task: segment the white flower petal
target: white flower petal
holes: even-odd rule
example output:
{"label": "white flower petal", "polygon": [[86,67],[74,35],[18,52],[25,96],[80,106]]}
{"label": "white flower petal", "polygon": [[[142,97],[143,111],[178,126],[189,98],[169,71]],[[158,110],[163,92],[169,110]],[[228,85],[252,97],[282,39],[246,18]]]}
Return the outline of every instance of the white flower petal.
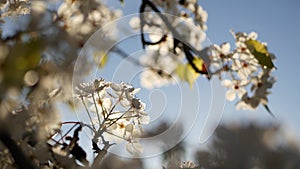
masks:
{"label": "white flower petal", "polygon": [[111,108],[112,104],[112,102],[110,98],[106,98],[102,99],[102,105],[107,109],[105,110],[109,110]]}
{"label": "white flower petal", "polygon": [[247,80],[249,74],[246,72],[247,71],[242,69],[238,71],[237,74],[240,79],[244,81],[245,80]]}
{"label": "white flower petal", "polygon": [[232,85],[232,81],[231,81],[227,79],[226,79],[221,82],[222,86],[226,87],[230,87]]}
{"label": "white flower petal", "polygon": [[135,88],[132,93],[134,94],[138,93],[141,89],[142,88]]}
{"label": "white flower petal", "polygon": [[110,87],[115,91],[121,91],[123,88],[121,84],[111,83],[110,82]]}
{"label": "white flower petal", "polygon": [[57,12],[58,15],[61,16],[67,13],[66,12],[66,11],[70,13],[69,9],[68,11],[69,6],[65,3],[62,3],[58,9]]}
{"label": "white flower petal", "polygon": [[76,15],[70,19],[71,25],[75,27],[78,26],[83,26],[81,24],[83,23],[84,19],[84,15],[82,14],[78,15]]}
{"label": "white flower petal", "polygon": [[131,102],[127,100],[124,100],[124,99],[119,103],[125,108],[127,108],[131,106]]}
{"label": "white flower petal", "polygon": [[238,110],[247,110],[252,109],[251,106],[250,106],[244,102],[242,101],[241,101],[237,103],[236,108]]}
{"label": "white flower petal", "polygon": [[224,43],[220,46],[221,48],[222,53],[226,54],[230,52],[230,45],[227,41],[227,43]]}
{"label": "white flower petal", "polygon": [[139,154],[143,152],[143,148],[141,144],[137,142],[133,142],[135,143],[130,143],[126,144],[126,149],[129,153],[134,154]]}
{"label": "white flower petal", "polygon": [[140,124],[149,124],[150,120],[150,117],[148,116],[141,116],[139,119]]}
{"label": "white flower petal", "polygon": [[239,98],[243,98],[242,97],[246,92],[247,91],[243,88],[240,88],[237,92]]}
{"label": "white flower petal", "polygon": [[[89,109],[90,111],[96,113],[97,111],[95,105],[94,104],[90,106]],[[101,111],[101,107],[97,106],[98,111],[100,109]]]}
{"label": "white flower petal", "polygon": [[236,92],[233,90],[228,90],[226,93],[226,99],[230,101],[233,101],[236,97]]}
{"label": "white flower petal", "polygon": [[115,123],[111,125],[108,129],[109,130],[113,130],[117,129],[118,125]]}
{"label": "white flower petal", "polygon": [[139,29],[140,27],[140,21],[139,17],[135,17],[131,18],[131,20],[129,21],[129,25],[134,29]]}
{"label": "white flower petal", "polygon": [[254,40],[256,40],[258,36],[259,35],[255,32],[252,32],[248,34],[248,38]]}
{"label": "white flower petal", "polygon": [[125,131],[128,132],[132,133],[134,127],[133,124],[128,124],[127,126],[126,124]]}

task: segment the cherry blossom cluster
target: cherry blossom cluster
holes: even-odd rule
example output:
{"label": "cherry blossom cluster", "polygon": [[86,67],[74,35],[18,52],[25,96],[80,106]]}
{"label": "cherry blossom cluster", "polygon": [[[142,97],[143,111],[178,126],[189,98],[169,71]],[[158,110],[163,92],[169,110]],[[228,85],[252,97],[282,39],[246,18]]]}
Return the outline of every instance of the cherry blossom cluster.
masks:
{"label": "cherry blossom cluster", "polygon": [[[215,75],[220,75],[220,79],[225,74],[226,78],[222,80],[222,85],[228,89],[226,96],[226,100],[232,101],[236,99],[236,98],[240,99],[237,104],[237,109],[253,109],[257,108],[259,104],[264,105],[270,113],[267,107],[268,101],[267,95],[270,94],[270,90],[275,82],[275,78],[270,74],[274,68],[269,68],[265,65],[259,62],[256,56],[250,50],[246,43],[251,40],[255,41],[262,46],[266,48],[267,44],[257,41],[257,35],[254,31],[248,34],[246,33],[232,33],[236,41],[235,44],[236,48],[232,51],[230,51],[230,43],[224,43],[220,46],[214,45],[211,52],[211,63],[210,67],[213,71]],[[268,52],[270,59],[275,59],[275,56]]]}
{"label": "cherry blossom cluster", "polygon": [[85,108],[90,121],[89,125],[94,133],[94,142],[105,144],[105,142],[116,143],[124,141],[127,142],[126,147],[127,151],[133,154],[141,153],[143,149],[139,142],[139,138],[143,132],[142,124],[149,124],[150,119],[145,110],[145,103],[144,103],[134,95],[140,90],[128,84],[124,83],[118,83],[108,82],[103,79],[97,80],[97,79],[93,82],[79,84],[76,88],[76,94],[81,100]]}
{"label": "cherry blossom cluster", "polygon": [[94,0],[88,1],[83,1],[65,0],[59,7],[57,11],[58,17],[58,19],[62,21],[61,26],[65,28],[69,33],[75,36],[91,34],[89,33],[93,32],[100,27],[98,26],[102,26],[106,23],[115,19],[116,19],[122,15],[122,12],[119,10],[114,11],[109,9],[103,4],[99,2]]}
{"label": "cherry blossom cluster", "polygon": [[178,0],[165,1],[157,0],[153,0],[154,5],[158,8],[166,13],[184,18],[186,18],[188,20],[193,20],[195,26],[198,26],[202,28],[200,29],[206,30],[207,28],[206,23],[208,16],[207,12],[197,3],[197,0],[182,0],[176,1]]}
{"label": "cherry blossom cluster", "polygon": [[[150,67],[141,73],[141,84],[147,88],[160,87],[175,82],[177,76],[175,72],[178,65],[184,63],[185,54],[182,43],[186,45],[190,45],[195,47],[200,50],[202,48],[201,44],[206,38],[205,30],[207,29],[206,23],[207,19],[207,12],[195,1],[184,0],[182,1],[165,1],[155,0],[153,1],[144,1],[141,7],[141,11],[146,13],[141,13],[139,17],[133,17],[130,22],[132,28],[142,33],[142,40],[143,46],[147,49],[144,54],[140,59],[141,64]],[[158,11],[163,11],[168,13],[168,15],[164,15]]]}

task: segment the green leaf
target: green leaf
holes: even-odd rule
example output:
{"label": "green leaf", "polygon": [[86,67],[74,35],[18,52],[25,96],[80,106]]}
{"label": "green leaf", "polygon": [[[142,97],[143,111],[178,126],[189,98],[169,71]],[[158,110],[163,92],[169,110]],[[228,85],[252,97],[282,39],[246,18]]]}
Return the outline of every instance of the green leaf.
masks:
{"label": "green leaf", "polygon": [[188,63],[186,64],[182,64],[178,65],[175,71],[178,76],[179,76],[180,80],[188,82],[188,83],[192,89],[193,85],[193,84],[199,76],[200,74],[195,71],[192,66]]}
{"label": "green leaf", "polygon": [[271,69],[275,67],[270,56],[269,52],[267,50],[266,46],[264,45],[260,42],[256,40],[247,40],[245,43],[250,52],[251,52],[258,61],[260,65],[269,69]]}

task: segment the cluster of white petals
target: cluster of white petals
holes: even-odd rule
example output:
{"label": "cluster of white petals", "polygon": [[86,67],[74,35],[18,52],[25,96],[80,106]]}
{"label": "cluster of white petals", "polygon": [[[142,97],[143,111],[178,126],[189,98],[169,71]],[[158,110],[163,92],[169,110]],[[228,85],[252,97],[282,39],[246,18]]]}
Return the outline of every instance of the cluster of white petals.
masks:
{"label": "cluster of white petals", "polygon": [[[227,77],[222,81],[222,85],[228,89],[226,96],[227,100],[232,101],[238,98],[239,100],[237,105],[237,109],[253,109],[257,108],[259,104],[267,105],[268,103],[267,95],[270,93],[269,90],[275,82],[275,78],[271,76],[272,69],[267,69],[264,65],[260,64],[256,57],[251,52],[246,45],[246,41],[251,40],[257,40],[257,35],[254,31],[248,34],[244,33],[233,33],[236,40],[235,44],[236,48],[232,51],[230,51],[230,43],[224,43],[220,46],[214,45],[212,49],[211,62],[210,68],[214,71],[216,75],[220,75],[220,79],[223,72]],[[261,43],[264,44],[266,47],[266,43]]]}
{"label": "cluster of white petals", "polygon": [[181,1],[173,0],[169,1],[153,0],[153,3],[160,9],[166,13],[177,16],[188,18],[193,18],[194,22],[196,26],[200,26],[203,30],[206,30],[207,28],[206,23],[208,16],[207,12],[199,5],[198,4],[196,0],[179,0]]}
{"label": "cluster of white petals", "polygon": [[103,26],[104,24],[121,16],[121,11],[115,11],[111,10],[101,3],[98,2],[93,0],[91,1],[83,1],[65,0],[59,7],[57,12],[58,14],[58,18],[63,21],[61,24],[62,27],[66,29],[69,33],[76,36],[89,34],[99,28],[99,26]]}
{"label": "cluster of white petals", "polygon": [[93,139],[96,139],[98,143],[103,143],[103,141],[112,143],[116,143],[124,141],[127,142],[126,148],[130,153],[137,154],[142,152],[142,147],[139,142],[139,138],[143,132],[142,124],[147,124],[151,121],[145,110],[145,103],[144,103],[134,95],[140,90],[128,84],[122,82],[118,83],[108,82],[103,79],[93,81],[89,83],[82,83],[76,87],[76,93],[83,103],[86,108],[86,110],[91,121],[89,125],[93,128],[95,134]]}
{"label": "cluster of white petals", "polygon": [[144,87],[149,89],[159,87],[165,86],[169,84],[172,84],[176,82],[172,74],[176,68],[179,62],[178,60],[177,62],[177,57],[173,55],[164,55],[161,57],[159,57],[163,55],[158,55],[156,51],[149,51],[146,53],[148,54],[141,57],[140,62],[145,65],[149,65],[150,68],[145,68],[141,74],[141,85]]}

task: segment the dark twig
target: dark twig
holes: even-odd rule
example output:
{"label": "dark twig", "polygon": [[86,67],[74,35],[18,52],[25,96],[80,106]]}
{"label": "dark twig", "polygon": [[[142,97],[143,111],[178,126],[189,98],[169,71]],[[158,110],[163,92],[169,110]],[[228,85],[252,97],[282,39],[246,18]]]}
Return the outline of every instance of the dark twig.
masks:
{"label": "dark twig", "polygon": [[[156,42],[152,42],[146,41],[144,39],[143,43],[147,45],[156,45],[161,43],[165,41],[166,41],[167,35],[163,35],[163,37],[161,39]],[[142,34],[142,36],[143,36],[143,35]]]}
{"label": "dark twig", "polygon": [[141,36],[142,46],[144,50],[145,48],[145,40],[143,28],[145,24],[145,21],[143,13],[145,9],[146,5],[146,1],[144,0],[143,0],[141,5],[140,8],[140,16],[139,14],[140,18],[140,28]]}

